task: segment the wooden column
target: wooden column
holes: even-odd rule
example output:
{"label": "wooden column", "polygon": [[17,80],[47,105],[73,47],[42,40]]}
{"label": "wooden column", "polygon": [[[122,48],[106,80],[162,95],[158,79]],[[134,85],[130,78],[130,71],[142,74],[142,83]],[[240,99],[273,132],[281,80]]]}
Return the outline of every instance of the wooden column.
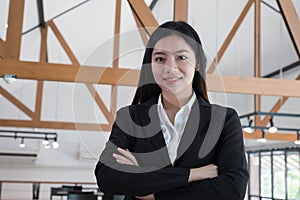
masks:
{"label": "wooden column", "polygon": [[183,21],[187,22],[188,20],[188,0],[174,0],[174,12],[173,17],[175,21]]}
{"label": "wooden column", "polygon": [[23,0],[10,0],[9,9],[8,22],[7,35],[5,45],[5,56],[6,58],[19,60],[22,32],[23,21],[24,5],[25,1]]}
{"label": "wooden column", "polygon": [[[258,77],[257,78],[261,77],[261,40],[260,42],[261,34],[261,13],[260,0],[255,0],[255,4],[254,13],[255,11],[254,18],[254,77]],[[254,111],[261,111],[261,95],[254,94]],[[261,118],[259,115],[256,115],[254,121],[256,126],[260,126],[260,122]]]}

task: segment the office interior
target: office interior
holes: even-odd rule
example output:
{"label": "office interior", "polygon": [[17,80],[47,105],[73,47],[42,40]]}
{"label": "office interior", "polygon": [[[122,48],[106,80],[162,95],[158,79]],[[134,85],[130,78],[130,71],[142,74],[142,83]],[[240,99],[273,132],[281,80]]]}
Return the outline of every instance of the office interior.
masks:
{"label": "office interior", "polygon": [[243,129],[244,141],[250,177],[245,200],[271,199],[290,200],[300,200],[300,44],[300,0],[294,0],[109,0],[0,0],[0,199],[72,199],[70,190],[78,190],[91,194],[96,199],[122,199],[118,196],[107,196],[98,189],[94,175],[94,168],[108,139],[115,114],[118,109],[131,103],[135,91],[145,46],[149,36],[158,25],[169,20],[186,21],[196,29],[200,36],[207,59],[206,78],[211,102],[235,108],[239,115]]}

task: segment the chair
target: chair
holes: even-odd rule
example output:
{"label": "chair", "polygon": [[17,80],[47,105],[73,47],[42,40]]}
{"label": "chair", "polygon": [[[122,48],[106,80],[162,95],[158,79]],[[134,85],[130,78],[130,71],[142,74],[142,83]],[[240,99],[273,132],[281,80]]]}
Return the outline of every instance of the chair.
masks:
{"label": "chair", "polygon": [[74,186],[70,185],[72,186],[66,185],[62,185],[61,189],[63,190],[61,191],[69,191],[67,192],[72,191],[82,191],[82,186]]}
{"label": "chair", "polygon": [[78,192],[82,191],[82,186],[74,186],[62,185],[62,187],[51,187],[50,200],[52,200],[52,197],[55,196],[61,196],[59,197],[67,196],[70,191],[74,191]]}
{"label": "chair", "polygon": [[68,194],[68,200],[97,200],[97,196],[93,194],[95,193],[93,192],[82,192],[74,191],[70,191]]}

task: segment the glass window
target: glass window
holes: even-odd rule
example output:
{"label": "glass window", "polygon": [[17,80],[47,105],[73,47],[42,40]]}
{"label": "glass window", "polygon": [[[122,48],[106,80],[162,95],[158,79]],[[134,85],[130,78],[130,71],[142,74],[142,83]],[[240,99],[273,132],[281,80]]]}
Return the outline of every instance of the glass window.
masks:
{"label": "glass window", "polygon": [[287,149],[251,152],[248,152],[249,158],[248,165],[249,163],[249,172],[250,176],[249,180],[250,182],[248,186],[249,188],[249,198],[246,197],[245,199],[252,200],[261,200],[265,199],[282,200],[300,200],[300,149]]}
{"label": "glass window", "polygon": [[300,167],[299,152],[288,152],[287,155],[287,184],[288,192],[287,190],[288,195],[288,199],[300,199]]}
{"label": "glass window", "polygon": [[261,177],[260,175],[261,182],[260,180],[261,186],[261,196],[264,197],[272,197],[272,181],[271,164],[271,152],[262,152],[261,155]]}
{"label": "glass window", "polygon": [[274,195],[273,193],[274,198],[279,199],[284,199],[286,198],[286,194],[285,179],[286,179],[285,172],[285,156],[283,151],[274,151],[273,154],[273,160],[272,167],[273,165],[273,170],[274,184],[273,182],[274,188]]}
{"label": "glass window", "polygon": [[[259,195],[259,154],[257,153],[251,153],[250,156],[250,171],[249,169],[250,177],[250,194],[253,195]],[[253,197],[252,197],[251,199],[257,199]]]}

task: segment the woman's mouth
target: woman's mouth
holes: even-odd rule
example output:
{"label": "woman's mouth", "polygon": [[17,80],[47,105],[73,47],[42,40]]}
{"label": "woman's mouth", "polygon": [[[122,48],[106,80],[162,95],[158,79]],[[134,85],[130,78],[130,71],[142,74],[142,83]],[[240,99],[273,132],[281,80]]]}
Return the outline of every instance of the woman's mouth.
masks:
{"label": "woman's mouth", "polygon": [[184,77],[169,77],[167,78],[163,78],[164,81],[173,82],[177,81],[182,79]]}

